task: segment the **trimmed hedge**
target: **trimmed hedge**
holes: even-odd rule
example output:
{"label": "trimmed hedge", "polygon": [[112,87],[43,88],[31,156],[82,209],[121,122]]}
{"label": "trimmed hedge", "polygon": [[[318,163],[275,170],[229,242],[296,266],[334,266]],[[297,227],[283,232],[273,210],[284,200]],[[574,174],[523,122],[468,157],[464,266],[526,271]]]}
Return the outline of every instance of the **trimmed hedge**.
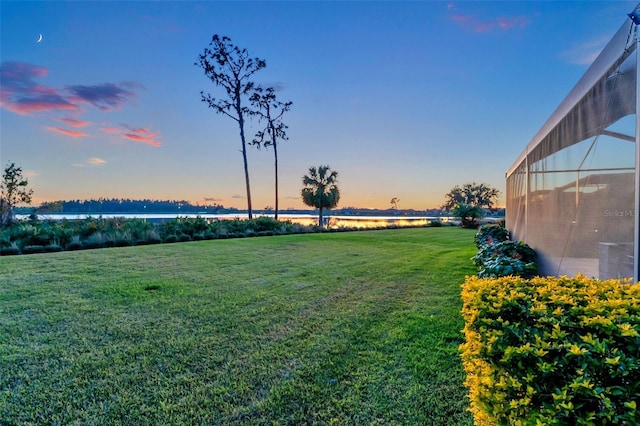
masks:
{"label": "trimmed hedge", "polygon": [[473,414],[477,425],[563,425],[640,424],[640,285],[615,280],[601,281],[579,275],[574,278],[535,278],[528,280],[512,276],[495,279],[467,278],[462,290],[465,343],[460,347]]}

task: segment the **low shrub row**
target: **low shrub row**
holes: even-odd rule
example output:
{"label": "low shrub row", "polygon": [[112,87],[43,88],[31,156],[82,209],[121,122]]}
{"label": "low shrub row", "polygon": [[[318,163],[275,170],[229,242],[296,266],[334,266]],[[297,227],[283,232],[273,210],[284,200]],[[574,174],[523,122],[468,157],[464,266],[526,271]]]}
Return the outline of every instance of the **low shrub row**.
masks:
{"label": "low shrub row", "polygon": [[478,270],[478,277],[482,278],[491,277],[495,278],[512,275],[526,277],[530,278],[536,275],[538,270],[536,262],[535,251],[525,243],[520,241],[513,241],[509,240],[509,233],[507,229],[502,226],[493,224],[487,224],[480,227],[474,239],[479,252],[471,259]]}
{"label": "low shrub row", "polygon": [[471,408],[477,424],[542,425],[600,425],[605,424],[640,425],[640,308],[640,284],[633,285],[615,280],[601,281],[578,276],[574,278],[554,277],[525,279],[512,276],[494,279],[473,277],[467,278],[462,291],[465,342],[460,348],[470,394]]}
{"label": "low shrub row", "polygon": [[[89,217],[81,220],[41,220],[33,219],[15,222],[8,226],[0,229],[0,255],[13,255],[42,253],[65,250],[77,250],[192,241],[308,233],[319,231],[318,227],[283,221],[278,221],[269,217],[262,216],[255,219],[210,220],[200,217],[193,218],[179,217],[173,220],[158,223],[137,219]],[[324,230],[328,232],[339,232],[361,230],[360,228],[337,227]],[[394,229],[400,226],[393,225],[386,227],[366,228],[367,230],[380,229]],[[441,222],[431,222],[428,226],[442,226]]]}
{"label": "low shrub row", "polygon": [[148,222],[142,219],[108,218],[97,218],[89,217],[82,220],[29,220],[14,222],[10,226],[0,229],[0,255],[34,254],[65,250],[77,250],[152,244],[203,240],[221,238],[231,238],[313,232],[314,227],[300,225],[285,221],[277,221],[268,217],[261,217],[251,220],[219,220],[209,221],[203,218],[182,218],[160,223]]}

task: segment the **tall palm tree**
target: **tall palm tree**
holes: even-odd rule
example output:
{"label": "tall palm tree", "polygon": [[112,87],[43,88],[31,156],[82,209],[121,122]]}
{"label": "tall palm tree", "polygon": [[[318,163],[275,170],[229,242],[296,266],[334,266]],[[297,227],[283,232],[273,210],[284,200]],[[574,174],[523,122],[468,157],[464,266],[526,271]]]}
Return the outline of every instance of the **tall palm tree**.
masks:
{"label": "tall palm tree", "polygon": [[302,198],[305,205],[319,209],[319,229],[323,230],[323,210],[333,208],[337,206],[340,198],[340,192],[337,183],[338,172],[331,170],[329,166],[320,166],[317,168],[314,166],[309,168],[309,174],[303,177],[303,188],[301,192]]}

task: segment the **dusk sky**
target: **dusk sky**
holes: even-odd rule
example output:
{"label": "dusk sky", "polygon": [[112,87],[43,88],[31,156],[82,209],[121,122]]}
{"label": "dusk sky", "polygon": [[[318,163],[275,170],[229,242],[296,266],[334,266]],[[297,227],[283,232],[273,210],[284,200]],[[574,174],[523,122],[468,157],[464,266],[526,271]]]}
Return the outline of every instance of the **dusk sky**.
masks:
{"label": "dusk sky", "polygon": [[[504,193],[506,171],[635,7],[637,1],[576,1],[448,2],[444,1],[330,2],[63,1],[0,1],[0,164],[14,163],[22,168],[34,192],[33,205],[55,200],[110,198],[182,200],[246,209],[243,167],[237,124],[201,103],[200,91],[222,98],[223,94],[194,64],[215,33],[230,37],[233,43],[266,61],[267,67],[254,75],[257,84],[276,87],[279,100],[294,102],[285,118],[289,139],[279,143],[281,208],[301,208],[302,177],[310,166],[327,165],[339,172],[340,207],[391,208],[390,199],[399,198],[399,209],[438,208],[451,187],[473,181],[488,183]],[[250,149],[248,159],[254,210],[274,205],[273,151]],[[250,139],[261,126],[254,120],[245,129]]]}

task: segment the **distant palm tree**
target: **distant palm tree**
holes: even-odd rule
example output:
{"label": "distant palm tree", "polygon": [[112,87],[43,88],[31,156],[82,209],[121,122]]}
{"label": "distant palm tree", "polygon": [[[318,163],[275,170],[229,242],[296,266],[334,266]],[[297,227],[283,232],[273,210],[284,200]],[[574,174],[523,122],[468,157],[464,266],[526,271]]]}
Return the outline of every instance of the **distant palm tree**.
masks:
{"label": "distant palm tree", "polygon": [[392,208],[393,208],[397,210],[398,208],[398,202],[401,200],[396,197],[395,197],[391,199]]}
{"label": "distant palm tree", "polygon": [[302,198],[305,205],[319,209],[319,229],[323,230],[323,210],[333,208],[337,206],[340,198],[340,192],[337,183],[338,172],[331,170],[329,166],[319,166],[317,169],[315,166],[309,168],[309,174],[303,177],[303,183],[304,187],[301,192]]}

